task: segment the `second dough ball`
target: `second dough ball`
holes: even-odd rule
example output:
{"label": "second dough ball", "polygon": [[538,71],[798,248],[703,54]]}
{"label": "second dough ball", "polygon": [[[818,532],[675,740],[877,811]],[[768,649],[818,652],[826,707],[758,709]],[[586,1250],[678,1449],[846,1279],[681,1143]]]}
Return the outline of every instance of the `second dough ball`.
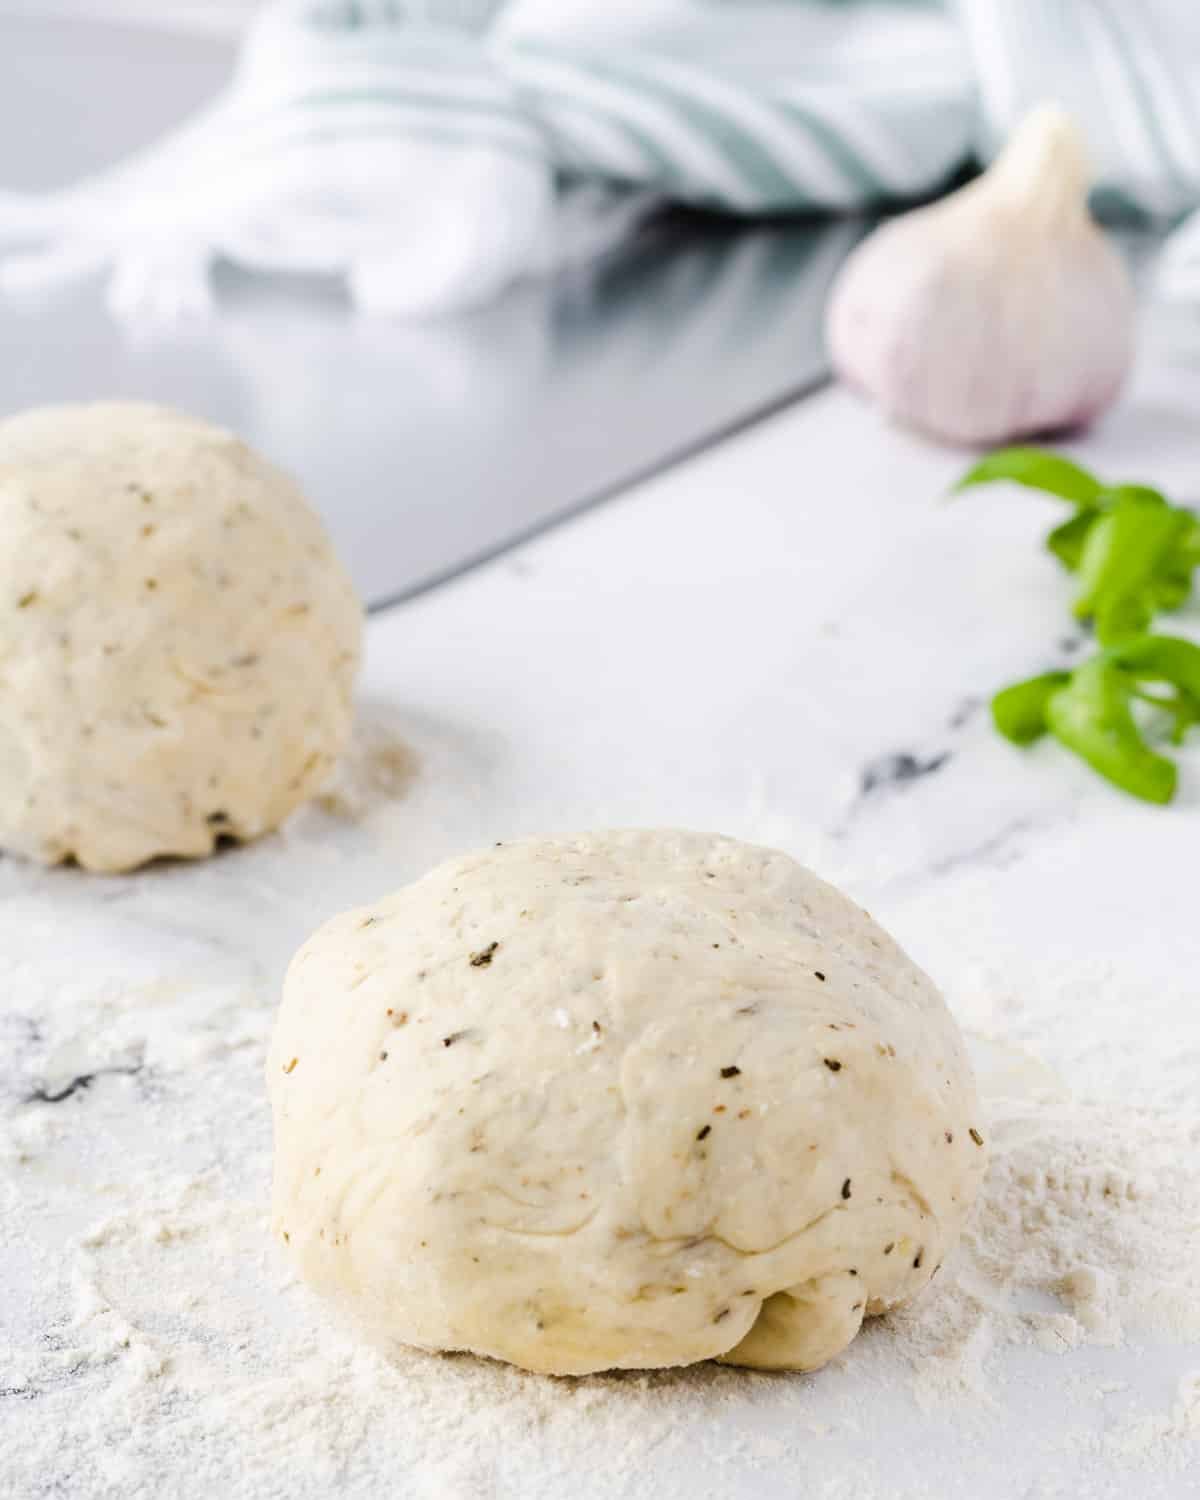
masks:
{"label": "second dough ball", "polygon": [[348,738],[361,635],[361,606],[318,518],[293,483],[226,431],[176,412],[132,402],[42,408],[0,423],[0,846],[50,864],[72,857],[89,870],[125,871],[160,855],[196,856],[208,853],[222,834],[249,840],[275,827],[322,782]]}

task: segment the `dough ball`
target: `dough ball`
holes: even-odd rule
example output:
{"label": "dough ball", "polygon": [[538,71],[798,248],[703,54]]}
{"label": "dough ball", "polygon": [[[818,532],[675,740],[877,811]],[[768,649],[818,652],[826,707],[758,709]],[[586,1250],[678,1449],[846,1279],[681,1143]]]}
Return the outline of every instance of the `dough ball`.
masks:
{"label": "dough ball", "polygon": [[935,987],[861,909],[783,854],[718,837],[664,830],[520,841],[455,860],[377,904],[333,918],[304,945],[290,967],[267,1067],[275,1121],[274,1227],[306,1281],[344,1307],[375,1342],[486,1354],[533,1370],[560,1374],[679,1365],[715,1357],[762,1368],[814,1369],[846,1347],[866,1316],[907,1301],[925,1286],[956,1239],[985,1169],[977,1096],[960,1036]]}
{"label": "dough ball", "polygon": [[73,857],[89,870],[124,871],[160,855],[204,856],[222,834],[249,840],[273,828],[317,788],[348,739],[362,609],[317,517],[294,484],[228,432],[177,412],[130,402],[39,409],[0,422],[0,845],[49,864]]}

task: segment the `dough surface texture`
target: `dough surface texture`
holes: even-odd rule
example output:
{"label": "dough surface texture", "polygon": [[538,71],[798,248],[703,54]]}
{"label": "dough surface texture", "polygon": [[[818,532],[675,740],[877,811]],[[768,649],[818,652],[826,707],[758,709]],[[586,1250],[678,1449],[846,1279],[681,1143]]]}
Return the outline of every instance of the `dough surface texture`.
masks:
{"label": "dough surface texture", "polygon": [[250,840],[276,826],[323,781],[348,737],[361,634],[361,608],[319,520],[295,485],[228,432],[176,412],[135,402],[42,408],[0,421],[0,846],[50,864],[72,857],[88,869],[118,872],[163,855],[204,856],[222,835]]}
{"label": "dough surface texture", "polygon": [[864,1319],[918,1294],[957,1238],[987,1163],[973,1078],[957,1028],[933,984],[861,909],[784,854],[721,837],[673,831],[624,831],[513,842],[448,862],[392,896],[330,920],[298,952],[289,970],[266,1070],[275,1119],[274,1231],[306,1281],[338,1304],[374,1342],[477,1352],[536,1371],[562,1374],[680,1365],[715,1357],[760,1368],[816,1368],[846,1347]]}

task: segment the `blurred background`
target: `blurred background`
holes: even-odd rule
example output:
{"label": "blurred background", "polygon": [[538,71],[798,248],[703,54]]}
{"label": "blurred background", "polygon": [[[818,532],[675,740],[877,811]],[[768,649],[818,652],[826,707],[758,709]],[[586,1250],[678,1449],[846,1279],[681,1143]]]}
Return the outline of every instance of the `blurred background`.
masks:
{"label": "blurred background", "polygon": [[[424,321],[356,316],[342,283],[319,273],[268,276],[223,260],[214,267],[215,303],[199,318],[165,317],[149,306],[115,319],[98,273],[22,288],[0,300],[0,411],[102,395],[152,398],[223,422],[303,479],[370,605],[380,606],[428,586],[790,399],[824,377],[820,324],[828,282],[862,226],[806,220],[755,225],[678,209],[639,226],[612,252],[510,288],[481,307]],[[172,4],[135,0],[5,0],[0,15],[0,189],[41,193],[95,173],[160,137],[219,93],[235,68],[238,38],[257,6],[248,0]]]}
{"label": "blurred background", "polygon": [[10,15],[44,19],[64,17],[76,19],[95,19],[235,37],[241,30],[263,0],[158,0],[73,0],[9,0],[2,9]]}
{"label": "blurred background", "polygon": [[[993,158],[1032,108],[1050,97],[1072,115],[1092,157],[1092,205],[1111,223],[1149,225],[1153,242],[1200,201],[1200,8],[1174,0],[1139,7],[976,0],[612,0],[509,0],[0,0],[0,411],[105,394],[171,403],[228,425],[304,481],[372,608],[412,595],[818,387],[832,372],[824,331],[830,289],[848,255],[881,215],[947,192]],[[1053,199],[1061,149],[1033,146],[1024,175]],[[1200,281],[1200,234],[1186,237],[1175,278],[1193,300]],[[995,305],[970,296],[956,315],[964,331],[997,328]],[[1012,268],[1041,254],[994,254],[991,293],[1008,299]],[[929,284],[942,272],[924,252],[915,260]],[[1102,306],[1091,325],[1119,323]]]}

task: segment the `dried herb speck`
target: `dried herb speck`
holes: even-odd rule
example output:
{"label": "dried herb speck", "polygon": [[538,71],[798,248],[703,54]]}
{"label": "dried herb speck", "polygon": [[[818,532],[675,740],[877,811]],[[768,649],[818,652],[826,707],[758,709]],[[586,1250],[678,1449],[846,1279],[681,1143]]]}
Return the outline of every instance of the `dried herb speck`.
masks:
{"label": "dried herb speck", "polygon": [[883,1254],[886,1255],[890,1255],[895,1248],[895,1242],[891,1242],[884,1247]]}
{"label": "dried herb speck", "polygon": [[841,1196],[843,1200],[849,1200],[851,1197],[851,1178],[844,1179],[841,1189]]}
{"label": "dried herb speck", "polygon": [[731,1310],[727,1307],[718,1312],[714,1317],[713,1322],[718,1323],[728,1316]]}
{"label": "dried herb speck", "polygon": [[379,1060],[384,1063],[388,1058],[388,1053],[385,1049],[379,1053]]}
{"label": "dried herb speck", "polygon": [[825,1066],[832,1072],[837,1073],[843,1068],[842,1061],[826,1057],[824,1061]]}
{"label": "dried herb speck", "polygon": [[970,1127],[969,1134],[971,1138],[977,1146],[983,1146],[983,1138],[979,1131],[974,1127]]}
{"label": "dried herb speck", "polygon": [[37,601],[39,596],[37,590],[30,590],[19,598],[17,602],[18,609],[25,609]]}
{"label": "dried herb speck", "polygon": [[732,1078],[740,1075],[741,1071],[740,1067],[733,1065],[721,1067],[720,1072],[721,1078],[726,1079]]}
{"label": "dried herb speck", "polygon": [[711,1124],[705,1124],[697,1133],[695,1138],[698,1142],[705,1140],[711,1132]]}
{"label": "dried herb speck", "polygon": [[494,955],[498,949],[499,941],[493,941],[485,948],[469,956],[469,966],[479,968],[490,966]]}
{"label": "dried herb speck", "polygon": [[466,1030],[461,1030],[450,1034],[442,1039],[442,1044],[444,1048],[449,1048],[468,1034]]}
{"label": "dried herb speck", "polygon": [[824,972],[820,971],[814,971],[814,976],[819,980],[817,981],[825,982],[826,976]]}
{"label": "dried herb speck", "polygon": [[948,1144],[953,1144],[954,1139],[954,1135],[952,1131],[947,1130],[945,1133],[945,1139]]}
{"label": "dried herb speck", "polygon": [[918,1250],[912,1264],[914,1269],[919,1269],[921,1266],[923,1258],[923,1248]]}

